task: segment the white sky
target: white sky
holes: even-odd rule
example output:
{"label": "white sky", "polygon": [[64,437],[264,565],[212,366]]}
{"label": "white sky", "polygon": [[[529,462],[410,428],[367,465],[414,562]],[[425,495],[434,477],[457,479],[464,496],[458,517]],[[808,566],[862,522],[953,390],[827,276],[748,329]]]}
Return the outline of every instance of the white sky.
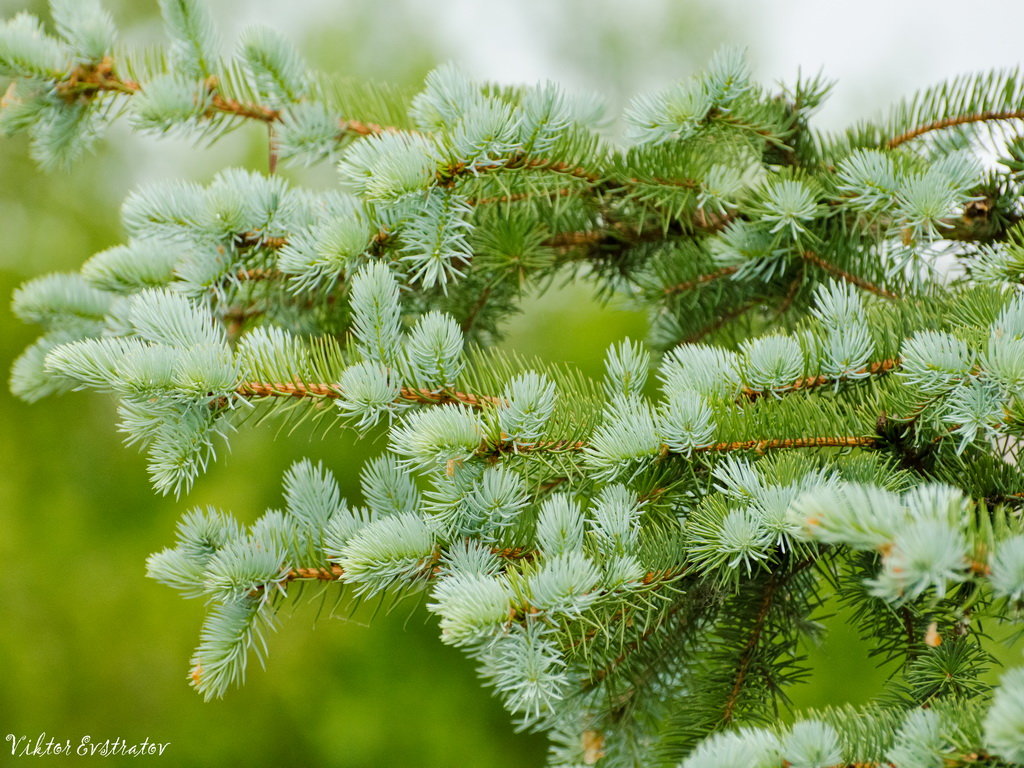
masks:
{"label": "white sky", "polygon": [[[557,11],[580,7],[587,14],[575,24],[585,35],[589,16],[619,29],[636,59],[629,64],[642,73],[646,39],[665,15],[688,5],[697,19],[713,14],[719,27],[701,46],[712,50],[724,42],[746,46],[761,81],[792,80],[798,68],[809,74],[821,70],[838,83],[829,104],[820,117],[820,124],[838,128],[846,123],[845,115],[872,113],[905,94],[948,77],[987,69],[1018,66],[1024,57],[1024,1],[991,0],[977,4],[960,0],[774,0],[760,3],[749,0],[709,0],[703,3],[666,0],[590,0],[581,4],[559,0],[379,0],[382,23],[393,13],[415,15],[420,32],[435,39],[442,58],[456,60],[481,78],[517,83],[551,79],[572,85],[579,75],[563,63],[573,56],[556,48],[572,37],[564,28],[574,26]],[[268,21],[300,38],[312,18],[344,18],[346,3],[330,0],[245,0],[247,22]],[[667,72],[651,67],[649,88],[687,75],[689,71]],[[557,31],[554,40],[543,32],[546,26]]]}

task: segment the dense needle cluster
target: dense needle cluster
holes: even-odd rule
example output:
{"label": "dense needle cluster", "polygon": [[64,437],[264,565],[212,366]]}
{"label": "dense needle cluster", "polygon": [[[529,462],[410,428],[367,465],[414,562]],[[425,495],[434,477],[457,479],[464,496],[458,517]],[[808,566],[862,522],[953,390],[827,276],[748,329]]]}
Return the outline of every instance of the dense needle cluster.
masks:
{"label": "dense needle cluster", "polygon": [[[185,133],[210,142],[245,121],[267,126],[270,173],[229,168],[202,185],[183,181],[145,187],[129,194],[122,212],[127,242],[94,255],[78,273],[42,276],[16,291],[13,311],[45,332],[14,364],[10,388],[27,401],[82,387],[116,396],[120,431],[146,451],[156,491],[186,495],[228,434],[256,416],[309,414],[381,439],[347,500],[328,468],[303,460],[284,476],[284,504],[246,527],[218,509],[192,509],[181,520],[175,545],[149,557],[148,575],[209,604],[190,680],[205,698],[221,696],[265,650],[263,634],[300,581],[359,597],[421,591],[445,642],[463,649],[521,726],[550,734],[552,765],[802,768],[1009,766],[1024,763],[1024,666],[995,677],[985,625],[1019,622],[1024,605],[1024,483],[1018,447],[1024,428],[1024,133],[1024,81],[1017,71],[962,78],[923,92],[879,120],[828,136],[808,124],[829,85],[815,78],[776,93],[753,82],[742,52],[723,50],[696,76],[631,103],[626,142],[610,140],[601,102],[553,86],[512,87],[476,82],[451,65],[435,70],[417,95],[376,85],[334,87],[272,30],[249,29],[229,60],[200,0],[159,0],[172,44],[164,54],[135,57],[118,50],[113,19],[93,0],[53,0],[54,34],[26,13],[0,25],[0,75],[11,78],[0,113],[0,133],[28,133],[33,155],[45,168],[70,164],[121,114],[139,131]],[[609,348],[604,381],[593,382],[564,365],[525,361],[495,352],[491,344],[523,294],[569,276],[648,309],[651,334]],[[826,600],[847,604],[893,679],[873,705],[796,713],[790,726],[776,717]],[[326,193],[298,188],[274,173],[278,162],[337,164],[340,184]]]}

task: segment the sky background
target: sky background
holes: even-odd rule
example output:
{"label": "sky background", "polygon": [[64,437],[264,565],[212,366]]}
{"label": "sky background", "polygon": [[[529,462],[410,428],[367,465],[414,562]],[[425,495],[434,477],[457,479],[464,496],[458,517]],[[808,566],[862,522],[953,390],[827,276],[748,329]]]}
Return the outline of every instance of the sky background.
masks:
{"label": "sky background", "polygon": [[[747,47],[756,73],[762,81],[791,80],[798,68],[810,74],[820,70],[839,83],[821,115],[821,125],[843,127],[851,116],[880,109],[893,99],[948,77],[987,69],[1018,66],[1021,56],[1024,3],[1000,0],[974,5],[957,0],[773,0],[769,2],[726,0],[704,3],[657,0],[411,0],[400,2],[380,0],[377,7],[394,11],[399,29],[412,20],[419,37],[448,58],[464,65],[477,76],[507,82],[533,82],[546,79],[607,92],[601,85],[631,86],[627,93],[658,87],[685,76],[707,58],[705,53],[726,42]],[[231,3],[218,4],[225,26],[267,22],[300,38],[309,33],[310,18],[341,19],[347,7],[365,11],[365,2],[340,3],[335,0],[247,0],[243,18],[230,11]],[[599,65],[585,68],[585,64],[610,58],[626,72],[608,73]],[[385,24],[378,23],[377,35],[387,39]],[[381,62],[367,62],[371,70]]]}

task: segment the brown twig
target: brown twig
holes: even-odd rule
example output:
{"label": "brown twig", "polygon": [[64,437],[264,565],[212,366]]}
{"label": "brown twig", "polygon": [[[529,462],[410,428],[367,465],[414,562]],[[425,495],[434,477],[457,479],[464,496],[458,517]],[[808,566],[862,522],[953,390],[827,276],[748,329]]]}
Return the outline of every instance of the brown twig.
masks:
{"label": "brown twig", "polygon": [[803,281],[805,271],[801,269],[799,274],[791,283],[782,301],[776,309],[773,318],[773,323],[781,318],[789,309],[795,300]]}
{"label": "brown twig", "polygon": [[801,572],[815,564],[815,558],[807,558],[796,564],[788,572],[772,571],[765,584],[761,602],[752,627],[748,641],[741,652],[733,683],[723,707],[721,722],[727,724],[732,723],[742,688],[754,659],[754,652],[764,632],[770,611],[773,605],[777,591],[787,582]]}
{"label": "brown twig", "polygon": [[471,393],[466,393],[448,389],[436,390],[402,387],[400,396],[404,400],[426,404],[460,403],[471,407],[479,408],[504,405],[506,401],[499,397],[487,395],[479,395]]}
{"label": "brown twig", "polygon": [[550,492],[556,488],[569,481],[569,477],[563,475],[546,481],[540,484],[537,491],[538,495]]}
{"label": "brown twig", "polygon": [[344,120],[340,122],[340,127],[343,132],[354,133],[363,136],[375,135],[383,133],[399,133],[406,132],[411,133],[414,131],[405,131],[393,126],[386,126],[370,122],[366,122],[357,120]]}
{"label": "brown twig", "polygon": [[[874,447],[881,441],[875,436],[813,436],[798,438],[757,439],[743,441],[723,442],[692,448],[693,453],[726,452],[752,450],[759,454],[763,454],[770,450],[798,448],[837,448]],[[497,443],[484,442],[477,451],[477,456],[494,458],[507,453],[544,452],[577,452],[585,450],[590,444],[585,441],[545,441],[533,443],[517,444],[507,439]],[[673,453],[666,445],[661,445],[659,451],[660,455],[669,455]]]}
{"label": "brown twig", "polygon": [[[810,389],[830,384],[838,380],[825,376],[818,376],[799,379],[788,386],[771,391],[775,394],[779,394]],[[870,363],[866,366],[854,372],[853,375],[867,374],[872,375],[886,375],[901,364],[901,358],[893,358]],[[765,391],[744,388],[740,394],[741,398],[752,401],[769,394]]]}
{"label": "brown twig", "polygon": [[698,229],[713,233],[722,230],[732,221],[737,217],[738,213],[734,211],[721,213],[709,212],[699,207],[694,213],[693,218],[693,224]]}
{"label": "brown twig", "polygon": [[268,124],[268,174],[273,175],[276,173],[279,158],[277,141],[275,132],[272,124]]}
{"label": "brown twig", "polygon": [[539,192],[525,192],[482,198],[476,197],[466,198],[467,205],[475,206],[515,202],[540,197],[544,197],[551,198],[569,196],[573,191],[568,187],[562,187],[552,190],[546,190]]}
{"label": "brown twig", "polygon": [[663,293],[668,296],[694,289],[699,286],[731,275],[737,272],[740,267],[734,266],[728,266],[696,277],[690,280],[663,288]]}
{"label": "brown twig", "polygon": [[781,584],[782,579],[777,571],[772,571],[769,576],[764,588],[761,603],[756,614],[749,638],[742,651],[737,665],[733,684],[726,698],[721,717],[721,723],[728,724],[732,722],[741,692],[754,657],[754,652],[760,639],[777,590]]}
{"label": "brown twig", "polygon": [[222,318],[225,323],[227,333],[229,338],[233,341],[237,339],[241,334],[247,321],[262,314],[260,310],[250,307],[230,307],[224,313]]}
{"label": "brown twig", "polygon": [[210,96],[210,105],[205,116],[211,117],[218,112],[229,114],[270,124],[280,120],[281,112],[278,110],[262,104],[242,102],[236,99],[226,97],[218,91],[219,85],[217,78],[212,76],[206,80],[206,86]]}
{"label": "brown twig", "polygon": [[300,580],[311,580],[334,581],[340,580],[344,575],[344,571],[339,565],[333,564],[334,565],[314,568],[295,568],[287,572],[281,582]]}
{"label": "brown twig", "polygon": [[[327,581],[337,581],[343,578],[345,572],[342,566],[335,564],[316,567],[308,567],[294,568],[286,572],[276,583],[282,584],[294,581],[312,580]],[[493,554],[503,560],[514,561],[532,561],[537,555],[536,551],[520,547],[496,548],[492,549]],[[440,553],[436,553],[431,559],[435,561],[440,561]],[[262,590],[253,591],[257,594]]]}
{"label": "brown twig", "polygon": [[874,294],[892,300],[897,300],[902,298],[898,295],[844,270],[837,266],[825,260],[819,255],[811,251],[801,251],[799,254],[802,258],[849,283]]}
{"label": "brown twig", "polygon": [[917,633],[913,619],[913,614],[907,606],[900,607],[900,616],[902,620],[904,632],[906,636],[907,648],[907,657],[910,662],[918,655],[918,648]]}
{"label": "brown twig", "polygon": [[[341,389],[336,384],[304,382],[263,382],[251,381],[240,384],[235,391],[237,395],[246,398],[286,397],[301,398],[309,397],[335,399],[342,397]],[[418,388],[402,387],[398,399],[401,401],[428,404],[460,403],[474,408],[480,408],[501,405],[504,401],[498,397],[461,392],[449,389],[433,390]]]}
{"label": "brown twig", "polygon": [[114,71],[114,63],[112,57],[105,57],[100,62],[80,64],[55,84],[55,94],[65,101],[71,102],[89,98],[97,92],[109,91],[132,95],[142,89],[137,82],[120,78]]}
{"label": "brown twig", "polygon": [[1018,119],[1024,119],[1024,110],[1006,110],[1002,111],[987,111],[949,117],[919,126],[895,137],[887,142],[886,147],[891,149],[929,132],[959,125],[977,122]]}
{"label": "brown twig", "polygon": [[739,441],[718,443],[693,449],[696,452],[728,452],[746,450],[752,450],[759,454],[763,454],[768,450],[793,448],[862,447],[872,447],[878,444],[878,438],[873,436],[816,436],[814,437]]}
{"label": "brown twig", "polygon": [[502,434],[502,440],[498,442],[483,441],[477,451],[477,455],[483,458],[496,459],[505,454],[540,452],[557,453],[576,452],[584,450],[589,444],[585,441],[572,441],[568,440],[548,441],[543,441],[532,443],[517,443]]}
{"label": "brown twig", "polygon": [[233,275],[238,281],[245,282],[256,282],[277,279],[284,274],[275,269],[259,268],[248,269],[240,270]]}
{"label": "brown twig", "polygon": [[[68,101],[90,98],[100,92],[112,92],[127,95],[133,95],[145,90],[138,82],[122,78],[116,74],[113,60],[107,56],[100,63],[79,65],[66,77],[57,83],[55,88],[57,95]],[[281,111],[262,104],[246,102],[224,96],[219,90],[219,80],[212,75],[204,82],[209,100],[205,118],[221,113],[258,121],[270,125],[281,120]],[[339,130],[343,133],[351,133],[363,136],[385,133],[401,132],[399,128],[356,120],[339,120]],[[276,165],[276,152],[271,152],[271,173]]]}
{"label": "brown twig", "polygon": [[725,326],[730,322],[738,318],[757,307],[762,303],[762,299],[753,299],[740,306],[724,312],[714,321],[683,339],[681,343],[694,343]]}
{"label": "brown twig", "polygon": [[489,299],[493,289],[493,284],[488,284],[480,293],[478,297],[464,319],[459,324],[463,333],[468,333],[472,328],[475,323],[478,316],[486,305]]}
{"label": "brown twig", "polygon": [[699,180],[687,178],[673,179],[652,176],[647,178],[633,177],[628,178],[627,182],[634,185],[639,184],[648,184],[656,186],[668,186],[694,190],[701,188],[701,183]]}
{"label": "brown twig", "polygon": [[[317,567],[303,567],[290,569],[274,582],[279,586],[293,581],[315,581],[334,582],[342,580],[345,573],[343,568],[335,563]],[[538,551],[522,547],[499,548],[491,548],[492,553],[500,559],[509,562],[531,562],[537,558]],[[648,572],[640,580],[646,586],[667,584],[681,576],[687,570],[682,568]],[[441,570],[440,565],[443,554],[441,548],[436,548],[424,562],[420,574],[427,579],[437,576]],[[528,605],[519,605],[510,610],[509,620],[518,620],[532,614],[538,613],[541,609]],[[262,587],[257,587],[249,593],[250,597],[257,597],[265,591]],[[617,616],[624,615],[621,611]]]}
{"label": "brown twig", "polygon": [[603,242],[609,237],[609,233],[603,230],[589,230],[587,231],[571,231],[558,233],[545,240],[543,244],[548,247],[569,249],[581,246],[594,245]]}
{"label": "brown twig", "polygon": [[602,180],[601,176],[584,168],[545,158],[516,154],[499,164],[489,165],[478,165],[461,162],[454,162],[440,169],[436,175],[438,184],[445,187],[452,187],[459,177],[497,170],[524,169],[543,170],[558,174],[569,176],[586,181],[592,184],[596,184]]}
{"label": "brown twig", "polygon": [[[659,587],[670,583],[685,575],[688,570],[688,566],[682,566],[675,568],[648,572],[639,580],[645,586]],[[541,609],[528,605],[521,604],[510,612],[509,619],[517,620],[531,614],[539,613]],[[594,627],[583,634],[581,638],[567,644],[567,649],[570,650],[577,647],[587,640],[591,639],[600,631],[600,627]],[[626,608],[620,608],[603,624],[610,625],[623,618],[626,613]]]}
{"label": "brown twig", "polygon": [[535,158],[523,156],[517,156],[503,167],[510,168],[521,168],[550,171],[556,173],[571,176],[595,184],[602,180],[601,175],[578,166],[573,166],[563,162],[556,162],[543,158]]}
{"label": "brown twig", "polygon": [[653,634],[664,626],[666,622],[687,605],[684,601],[679,601],[661,616],[659,621],[646,628],[642,634],[624,646],[621,652],[610,662],[598,670],[585,681],[584,688],[589,689],[599,684],[620,666],[626,659],[640,648]]}

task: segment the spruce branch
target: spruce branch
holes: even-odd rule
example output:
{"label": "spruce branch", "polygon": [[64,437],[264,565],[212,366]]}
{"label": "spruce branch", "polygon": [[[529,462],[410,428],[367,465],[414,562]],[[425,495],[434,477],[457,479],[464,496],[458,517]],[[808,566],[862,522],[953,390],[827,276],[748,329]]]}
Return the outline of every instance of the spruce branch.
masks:
{"label": "spruce branch", "polygon": [[692,450],[696,452],[721,452],[725,453],[751,450],[758,454],[763,454],[770,450],[798,448],[869,448],[879,446],[879,440],[873,436],[810,436],[810,437],[776,439],[765,439],[717,443],[706,447],[698,447]]}
{"label": "spruce branch", "polygon": [[[681,611],[690,607],[685,601],[680,600],[662,614],[639,635],[624,646],[621,652],[605,665],[597,669],[583,684],[584,689],[594,688],[619,669],[630,656],[635,653],[658,632],[664,628],[665,624]],[[612,621],[619,620],[621,616],[615,616]],[[683,575],[684,571],[678,575]]]}
{"label": "spruce branch", "polygon": [[786,314],[794,303],[806,276],[802,269],[797,276],[791,283],[778,307],[775,309],[774,319],[777,320]]}
{"label": "spruce branch", "polygon": [[1013,120],[1024,120],[1024,110],[1004,110],[994,111],[989,110],[971,114],[955,115],[936,120],[913,128],[888,140],[886,144],[887,148],[892,149],[930,132],[956,126],[979,122]]}
{"label": "spruce branch", "polygon": [[569,187],[561,187],[556,189],[537,192],[530,191],[485,197],[467,197],[467,204],[474,206],[482,206],[504,204],[519,202],[541,198],[548,199],[571,196],[574,191]]}
{"label": "spruce branch", "polygon": [[733,275],[740,269],[736,266],[728,266],[699,276],[690,280],[672,285],[663,288],[663,293],[667,296],[669,296],[691,290],[701,285],[726,277]]}
{"label": "spruce branch", "polygon": [[597,172],[563,162],[540,157],[533,157],[523,154],[513,154],[499,164],[482,167],[459,162],[448,165],[438,170],[437,175],[438,183],[442,186],[452,186],[459,177],[471,174],[475,175],[489,169],[496,170],[514,170],[518,169],[547,171],[559,175],[564,175],[585,181],[591,184],[596,184],[602,181],[602,176]]}
{"label": "spruce branch", "polygon": [[[758,454],[763,454],[771,450],[798,448],[821,448],[874,447],[880,443],[876,436],[808,436],[796,438],[769,438],[715,443],[703,446],[697,446],[690,450],[695,453],[725,453],[745,451],[753,451]],[[492,444],[485,442],[478,451],[478,455],[493,458],[505,453],[519,453],[542,452],[558,453],[583,451],[589,447],[589,442],[564,440],[522,444],[515,444],[505,441]],[[661,445],[653,455],[667,456],[674,453],[667,445]]]}
{"label": "spruce branch", "polygon": [[[277,583],[282,584],[292,581],[317,581],[338,582],[344,580],[345,573],[343,568],[335,563],[329,566],[290,568]],[[500,548],[493,551],[494,555],[502,560],[515,561],[530,560],[536,557],[536,553],[522,548]],[[436,575],[439,569],[435,564],[431,572]],[[439,553],[434,560],[440,560]]]}
{"label": "spruce branch", "polygon": [[732,684],[725,698],[719,721],[726,725],[732,722],[736,714],[736,709],[758,645],[761,639],[774,599],[783,579],[777,572],[773,572],[768,576],[761,593],[761,599],[753,622],[749,630],[747,642],[741,649]]}
{"label": "spruce branch", "polygon": [[[780,395],[789,392],[794,392],[817,388],[835,383],[838,379],[821,375],[796,380],[791,385],[773,390],[773,394]],[[902,361],[898,358],[890,358],[890,359],[875,361],[853,372],[851,378],[856,379],[864,375],[879,376],[887,374],[899,367]],[[745,387],[741,393],[742,397],[748,400],[755,400],[769,393],[762,390],[753,390]]]}
{"label": "spruce branch", "polygon": [[[338,399],[344,396],[341,387],[335,384],[304,382],[244,382],[236,388],[235,393],[239,396],[246,399],[273,398],[277,397],[300,398]],[[499,397],[462,392],[447,389],[435,390],[402,387],[396,402],[407,402],[433,405],[449,403],[458,403],[474,408],[483,408],[501,405],[504,401]]]}
{"label": "spruce branch", "polygon": [[[55,91],[59,97],[69,102],[84,100],[88,101],[103,93],[110,93],[127,96],[134,96],[144,91],[145,86],[131,79],[123,78],[117,74],[114,59],[108,56],[98,63],[82,63],[68,73],[52,73],[56,82]],[[252,120],[270,125],[282,121],[282,110],[255,102],[247,102],[223,95],[218,77],[211,75],[202,83],[210,100],[204,116],[208,118],[221,114]],[[366,136],[400,132],[398,128],[355,119],[338,119],[337,126],[339,138],[347,134]]]}
{"label": "spruce branch", "polygon": [[799,253],[800,257],[808,262],[849,283],[876,295],[892,300],[900,300],[900,296],[886,289],[876,285],[829,262],[813,251],[806,250]]}
{"label": "spruce branch", "polygon": [[[27,400],[82,387],[116,396],[120,431],[145,451],[157,490],[186,492],[213,458],[214,444],[248,413],[335,417],[364,437],[387,427],[387,446],[364,464],[354,503],[324,466],[299,461],[284,475],[284,503],[246,526],[213,508],[183,516],[175,545],[149,557],[147,575],[210,605],[192,664],[192,684],[208,699],[239,683],[293,583],[333,583],[356,598],[421,589],[447,643],[465,650],[520,726],[549,733],[554,764],[879,768],[920,763],[1001,767],[1018,763],[1024,678],[1018,669],[994,687],[981,673],[988,661],[980,622],[1018,622],[1024,584],[1023,474],[1016,460],[1024,421],[1024,300],[1011,289],[1021,278],[1023,140],[993,129],[1005,155],[990,169],[970,142],[930,142],[926,154],[898,148],[941,130],[1021,121],[1022,79],[1014,72],[957,79],[903,103],[886,121],[827,138],[808,119],[830,87],[816,77],[778,94],[755,83],[742,51],[723,50],[695,77],[632,101],[625,144],[604,136],[599,104],[556,87],[483,85],[450,65],[431,73],[419,95],[358,83],[333,92],[273,30],[247,31],[234,61],[220,60],[216,33],[200,0],[160,0],[171,39],[167,65],[115,56],[113,23],[94,0],[55,0],[56,38],[26,13],[0,25],[0,72],[16,79],[0,103],[0,132],[30,134],[32,154],[46,167],[71,162],[126,105],[133,129],[216,138],[246,120],[267,127],[270,175],[228,168],[206,185],[171,181],[132,192],[122,210],[129,242],[94,255],[79,273],[39,277],[16,291],[12,310],[44,333],[12,367],[11,389]],[[492,347],[525,294],[562,276],[586,282],[603,300],[620,295],[651,318],[649,341],[622,340],[609,347],[603,381],[568,365],[525,361]],[[794,651],[833,592],[850,603],[884,655],[902,663],[887,693],[864,710],[830,710],[756,728],[805,670]],[[274,174],[278,160],[336,165],[342,187],[325,192],[303,189]],[[951,252],[966,268],[941,277],[933,266]]]}
{"label": "spruce branch", "polygon": [[[68,101],[83,99],[88,100],[104,92],[132,96],[143,91],[143,86],[138,82],[120,77],[116,72],[113,58],[107,57],[97,64],[81,64],[66,77],[60,76],[55,88],[58,95]],[[242,102],[236,99],[226,97],[219,92],[219,81],[215,76],[209,76],[203,84],[210,97],[209,107],[206,116],[222,113],[270,124],[280,119],[280,111],[261,104]]]}
{"label": "spruce branch", "polygon": [[690,344],[696,343],[720,330],[739,318],[755,309],[763,304],[763,299],[757,298],[748,301],[739,306],[725,311],[712,322],[686,337],[682,342]]}
{"label": "spruce branch", "polygon": [[809,558],[792,565],[788,569],[771,571],[761,589],[759,603],[751,625],[747,631],[747,640],[740,650],[731,686],[724,700],[719,718],[719,724],[729,726],[736,717],[741,694],[755,658],[758,647],[762,640],[767,627],[770,613],[775,606],[779,591],[784,585],[817,562]]}

